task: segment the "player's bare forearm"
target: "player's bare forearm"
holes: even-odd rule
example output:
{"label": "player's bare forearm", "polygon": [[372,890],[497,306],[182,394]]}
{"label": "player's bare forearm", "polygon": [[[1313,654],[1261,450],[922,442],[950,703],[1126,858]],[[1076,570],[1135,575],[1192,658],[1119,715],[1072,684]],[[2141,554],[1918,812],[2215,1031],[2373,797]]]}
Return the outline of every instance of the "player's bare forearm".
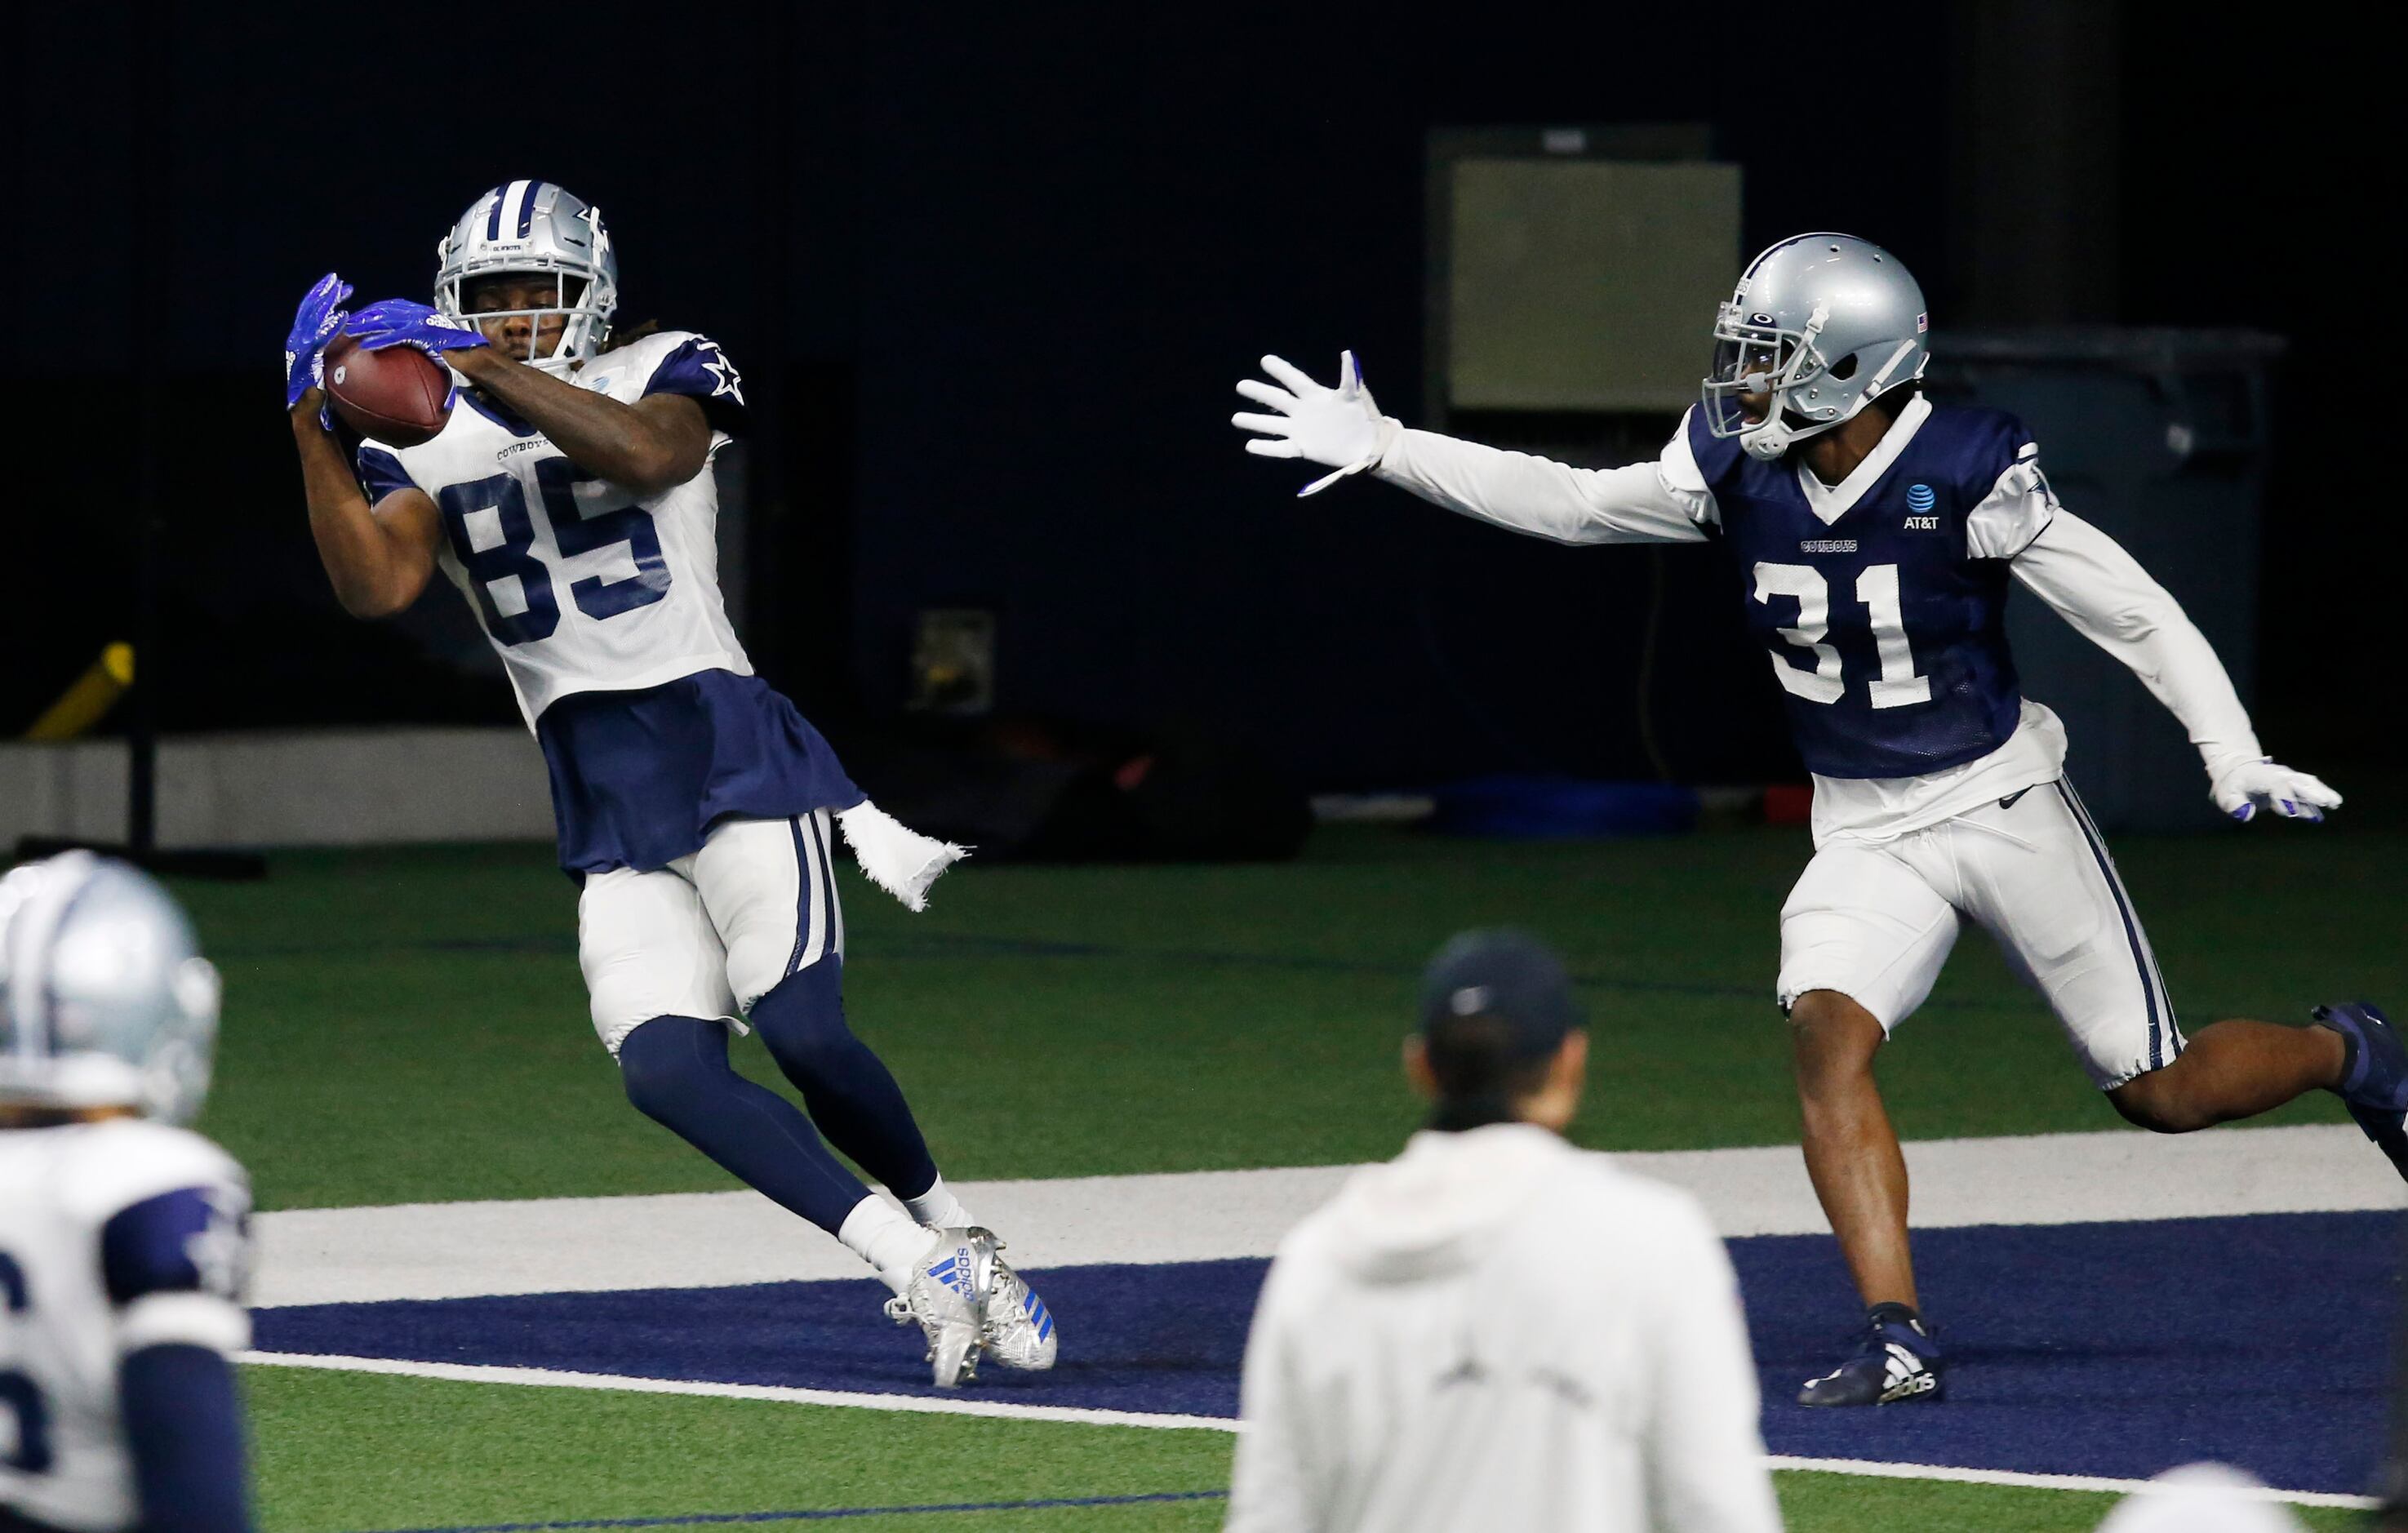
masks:
{"label": "player's bare forearm", "polygon": [[536,427],[579,466],[638,495],[661,492],[694,477],[709,459],[710,429],[698,405],[679,395],[653,395],[633,406],[567,382],[485,347],[452,352],[448,359],[475,387],[497,399]]}
{"label": "player's bare forearm", "polygon": [[436,526],[432,506],[422,494],[408,497],[423,504],[382,517],[368,501],[335,437],[318,423],[321,394],[313,388],[290,411],[302,468],[311,532],[337,599],[348,613],[362,618],[381,618],[402,611],[415,600],[433,571]]}

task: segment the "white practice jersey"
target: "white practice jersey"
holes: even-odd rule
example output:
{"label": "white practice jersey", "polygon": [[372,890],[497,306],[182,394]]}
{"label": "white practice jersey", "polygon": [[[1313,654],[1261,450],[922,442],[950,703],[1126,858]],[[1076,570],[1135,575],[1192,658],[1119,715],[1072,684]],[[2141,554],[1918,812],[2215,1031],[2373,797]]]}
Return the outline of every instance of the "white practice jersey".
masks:
{"label": "white practice jersey", "polygon": [[[642,497],[582,472],[537,429],[464,387],[443,432],[416,448],[364,444],[357,463],[371,501],[413,485],[435,500],[443,519],[439,566],[468,599],[505,665],[529,727],[551,703],[577,692],[641,690],[710,668],[749,676],[752,669],[726,617],[718,580],[716,487],[709,464],[690,480]],[[711,420],[713,455],[741,423],[741,380],[714,342],[688,332],[661,332],[585,362],[568,381],[630,405],[652,393],[681,393],[696,398]]]}
{"label": "white practice jersey", "polygon": [[210,1141],[187,1131],[140,1120],[120,1119],[54,1127],[0,1130],[0,1505],[34,1521],[79,1533],[111,1533],[135,1526],[140,1512],[120,1408],[119,1367],[125,1355],[156,1344],[195,1344],[231,1354],[249,1345],[250,1326],[239,1299],[249,1268],[249,1184],[240,1166]]}

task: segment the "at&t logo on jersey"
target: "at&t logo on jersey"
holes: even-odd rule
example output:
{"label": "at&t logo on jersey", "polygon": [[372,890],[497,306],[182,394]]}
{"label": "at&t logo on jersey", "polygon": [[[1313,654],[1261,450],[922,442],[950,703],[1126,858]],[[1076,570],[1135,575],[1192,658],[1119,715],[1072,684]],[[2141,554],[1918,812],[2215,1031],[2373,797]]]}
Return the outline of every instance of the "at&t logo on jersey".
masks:
{"label": "at&t logo on jersey", "polygon": [[1904,529],[1910,531],[1936,531],[1941,529],[1941,519],[1935,512],[1936,494],[1929,484],[1918,482],[1909,488],[1906,498],[1910,513],[1903,521]]}

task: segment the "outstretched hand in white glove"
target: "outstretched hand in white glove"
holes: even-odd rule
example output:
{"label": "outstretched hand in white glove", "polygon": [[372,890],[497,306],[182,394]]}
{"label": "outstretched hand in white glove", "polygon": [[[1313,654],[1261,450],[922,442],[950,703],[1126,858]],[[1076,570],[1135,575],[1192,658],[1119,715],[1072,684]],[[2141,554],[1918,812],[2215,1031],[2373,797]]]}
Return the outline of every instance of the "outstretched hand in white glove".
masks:
{"label": "outstretched hand in white glove", "polygon": [[1239,428],[1264,434],[1244,442],[1248,452],[1274,458],[1302,458],[1335,469],[1297,492],[1307,496],[1376,464],[1382,452],[1382,417],[1359,373],[1353,352],[1342,351],[1339,384],[1325,388],[1275,354],[1261,358],[1262,369],[1285,388],[1250,379],[1237,383],[1238,394],[1280,413],[1238,412],[1231,421]]}
{"label": "outstretched hand in white glove", "polygon": [[2342,795],[2315,777],[2261,758],[2230,763],[2213,776],[2211,792],[2217,806],[2236,821],[2248,822],[2262,809],[2279,817],[2321,821],[2325,811],[2342,805]]}

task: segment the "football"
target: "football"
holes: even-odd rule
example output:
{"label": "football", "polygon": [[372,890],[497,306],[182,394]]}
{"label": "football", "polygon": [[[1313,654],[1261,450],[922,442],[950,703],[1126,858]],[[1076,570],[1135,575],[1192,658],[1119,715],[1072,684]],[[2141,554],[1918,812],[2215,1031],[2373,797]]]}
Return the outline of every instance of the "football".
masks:
{"label": "football", "polygon": [[354,337],[339,336],[328,346],[323,360],[323,383],[334,410],[353,431],[372,440],[398,448],[423,444],[439,433],[449,419],[452,379],[448,369],[413,346],[398,345],[377,351],[363,350]]}

